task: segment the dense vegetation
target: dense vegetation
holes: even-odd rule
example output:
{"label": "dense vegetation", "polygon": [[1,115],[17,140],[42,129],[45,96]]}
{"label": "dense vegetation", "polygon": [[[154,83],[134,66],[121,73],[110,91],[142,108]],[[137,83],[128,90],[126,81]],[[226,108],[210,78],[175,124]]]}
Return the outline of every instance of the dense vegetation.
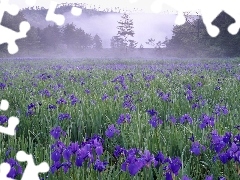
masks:
{"label": "dense vegetation", "polygon": [[173,37],[168,41],[167,45],[171,52],[175,53],[179,56],[183,56],[202,57],[202,56],[209,57],[240,57],[240,32],[236,35],[231,35],[227,29],[229,25],[235,22],[234,18],[223,12],[211,23],[215,25],[220,28],[220,33],[217,37],[213,38],[209,36],[204,25],[201,17],[194,20],[181,26],[175,26],[173,29]]}
{"label": "dense vegetation", "polygon": [[[73,23],[62,26],[58,26],[54,23],[50,23],[46,27],[42,28],[43,24],[39,24],[35,23],[37,27],[31,26],[30,30],[27,34],[27,38],[21,39],[16,41],[18,45],[21,49],[19,54],[23,54],[30,55],[38,53],[45,52],[59,53],[63,51],[71,50],[74,52],[80,52],[86,49],[94,49],[98,50],[102,49],[102,41],[98,34],[92,35],[86,32],[82,29],[76,27]],[[30,9],[21,10],[17,16],[12,16],[7,13],[5,13],[1,24],[16,31],[19,31],[19,26],[20,22],[27,20],[36,22],[41,20],[42,18],[44,21],[48,10],[44,9],[40,9],[36,10]],[[7,44],[2,44],[0,47],[0,53],[1,57],[9,55],[7,49]],[[70,8],[69,6],[57,8],[56,13],[62,13],[67,12]],[[83,10],[84,15],[90,16],[92,11],[90,10]]]}
{"label": "dense vegetation", "polygon": [[173,179],[223,179],[232,180],[239,179],[240,140],[239,127],[239,106],[240,76],[239,59],[217,60],[168,60],[136,61],[113,60],[103,61],[83,59],[47,59],[43,60],[33,59],[18,59],[14,60],[1,60],[0,97],[9,101],[11,107],[5,112],[1,111],[0,124],[6,126],[9,116],[16,116],[21,120],[16,130],[16,138],[0,134],[1,143],[0,150],[0,162],[10,162],[11,170],[8,176],[17,179],[21,176],[26,164],[16,162],[16,154],[20,149],[33,154],[36,165],[45,160],[51,167],[49,173],[40,176],[46,179],[74,180],[79,179]]}

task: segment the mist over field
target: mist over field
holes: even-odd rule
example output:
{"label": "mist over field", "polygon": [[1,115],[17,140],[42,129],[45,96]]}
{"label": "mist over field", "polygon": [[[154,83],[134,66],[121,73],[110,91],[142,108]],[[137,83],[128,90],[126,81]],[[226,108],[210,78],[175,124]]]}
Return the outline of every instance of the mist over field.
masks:
{"label": "mist over field", "polygon": [[[171,38],[172,34],[171,30],[172,30],[176,16],[176,15],[153,14],[145,13],[136,13],[134,14],[130,14],[130,16],[133,20],[134,24],[134,29],[135,33],[134,38],[139,44],[143,44],[146,48],[152,46],[146,45],[147,39],[154,38],[158,40],[164,41],[165,37]],[[121,14],[112,13],[104,15],[87,17],[85,16],[75,17],[69,12],[64,14],[66,20],[65,24],[73,22],[77,27],[80,27],[87,32],[93,34],[98,34],[102,38],[103,42],[103,48],[110,48],[110,40],[112,36],[116,35],[117,31],[116,27],[118,26],[118,22],[121,18]]]}
{"label": "mist over field", "polygon": [[[14,30],[19,31],[18,25],[21,21],[26,20],[30,23],[31,29],[27,34],[27,38],[16,40],[21,50],[12,57],[24,56],[51,57],[60,57],[119,58],[155,58],[178,57],[182,58],[191,57],[195,58],[200,57],[236,57],[240,55],[239,46],[240,48],[239,33],[234,36],[228,33],[227,28],[234,20],[224,12],[219,15],[212,23],[220,28],[221,32],[216,38],[212,38],[208,33],[201,17],[194,15],[185,14],[186,22],[183,26],[175,26],[176,14],[168,13],[161,13],[157,14],[142,12],[135,12],[121,13],[110,9],[102,11],[95,9],[86,9],[85,5],[81,4],[66,4],[58,7],[55,11],[56,14],[62,14],[65,18],[65,23],[61,26],[57,26],[54,22],[45,20],[48,10],[42,7],[24,8],[21,10],[19,15],[15,18],[6,13],[3,18],[2,24]],[[78,18],[70,13],[72,5],[82,8],[82,13]],[[8,56],[6,43],[0,46],[0,55],[4,57]],[[121,31],[119,31],[121,21],[125,22]]]}

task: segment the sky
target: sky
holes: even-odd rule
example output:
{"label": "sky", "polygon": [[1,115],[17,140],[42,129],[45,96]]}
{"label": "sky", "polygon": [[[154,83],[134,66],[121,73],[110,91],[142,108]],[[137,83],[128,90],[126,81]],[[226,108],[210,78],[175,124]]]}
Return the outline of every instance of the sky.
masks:
{"label": "sky", "polygon": [[[141,9],[143,12],[152,13],[151,8],[151,4],[155,1],[153,0],[66,0],[54,0],[55,2],[62,3],[66,3],[64,2],[71,3],[85,3],[90,5],[88,6],[92,6],[95,5],[95,6],[103,8],[103,9],[108,8],[120,7],[120,8],[133,10],[134,8]],[[50,1],[51,0],[35,0],[36,2],[35,6],[41,6],[47,8],[49,7]],[[27,5],[25,2],[26,0],[10,0],[11,3],[15,3],[16,4],[21,8],[27,7]],[[166,5],[164,5],[162,9],[164,10],[162,11],[167,11],[176,13],[176,11],[172,8]],[[131,3],[131,1],[136,1],[135,3]]]}

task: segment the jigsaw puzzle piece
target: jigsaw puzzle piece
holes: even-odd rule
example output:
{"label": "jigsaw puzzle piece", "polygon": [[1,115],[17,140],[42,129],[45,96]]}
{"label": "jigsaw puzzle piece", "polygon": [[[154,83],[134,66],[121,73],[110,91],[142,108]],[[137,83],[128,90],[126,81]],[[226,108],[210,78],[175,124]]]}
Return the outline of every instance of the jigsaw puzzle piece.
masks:
{"label": "jigsaw puzzle piece", "polygon": [[19,39],[21,39],[27,37],[27,33],[30,29],[30,24],[26,21],[24,21],[20,23],[19,27],[20,31],[18,32],[13,31],[13,30],[8,28],[1,25],[0,26],[0,33],[1,31],[0,38],[0,44],[7,43],[8,43],[8,51],[10,54],[14,54],[18,52],[18,46],[17,46],[15,41]]}
{"label": "jigsaw puzzle piece", "polygon": [[21,180],[29,180],[29,177],[31,177],[31,180],[40,180],[38,174],[40,173],[44,173],[48,172],[50,168],[49,167],[48,163],[44,162],[36,166],[34,162],[33,157],[31,154],[28,154],[23,151],[19,151],[16,156],[16,159],[20,162],[27,162],[27,165],[25,169]]}
{"label": "jigsaw puzzle piece", "polygon": [[63,15],[59,14],[55,14],[55,9],[56,11],[57,5],[58,3],[54,1],[51,1],[50,3],[50,7],[49,7],[46,17],[46,21],[52,21],[54,22],[59,26],[63,25],[65,21],[65,17]]}
{"label": "jigsaw puzzle piece", "polygon": [[176,0],[156,0],[152,3],[151,8],[154,13],[159,13],[163,10],[162,9],[163,4],[167,5],[171,7],[177,11],[178,13],[175,22],[175,24],[179,25],[183,25],[186,21],[184,14],[184,12],[190,12],[198,9],[196,1],[190,0],[180,0],[182,1]]}
{"label": "jigsaw puzzle piece", "polygon": [[226,0],[211,0],[211,3],[214,4],[214,7],[212,7],[208,0],[202,0],[202,1],[198,3],[199,9],[201,9],[201,15],[204,23],[206,27],[206,29],[208,33],[211,37],[215,37],[219,35],[220,29],[216,26],[212,24],[212,23],[223,10],[224,8],[224,1]]}
{"label": "jigsaw puzzle piece", "polygon": [[235,35],[239,32],[240,26],[240,11],[239,9],[240,5],[240,1],[238,0],[230,0],[226,2],[225,1],[224,10],[225,12],[233,18],[234,18],[235,22],[236,23],[231,24],[228,28],[228,32],[233,35]]}
{"label": "jigsaw puzzle piece", "polygon": [[2,163],[1,165],[0,163],[0,180],[16,180],[8,177],[7,176],[7,175],[9,172],[11,168],[10,164],[6,163]]}
{"label": "jigsaw puzzle piece", "polygon": [[0,110],[4,111],[8,110],[9,106],[9,102],[6,100],[1,100],[0,109]]}
{"label": "jigsaw puzzle piece", "polygon": [[14,4],[9,4],[9,0],[1,0],[0,5],[0,22],[2,22],[2,17],[3,19],[4,12],[7,12],[11,15],[15,16],[19,13],[19,9],[20,10],[18,6]]}
{"label": "jigsaw puzzle piece", "polygon": [[9,118],[8,121],[8,127],[6,127],[0,126],[0,133],[1,133],[13,136],[15,135],[15,129],[16,127],[19,123],[19,119],[17,117],[13,117],[13,116]]}
{"label": "jigsaw puzzle piece", "polygon": [[130,3],[135,3],[139,0],[129,0]]}
{"label": "jigsaw puzzle piece", "polygon": [[25,0],[25,3],[29,6],[34,6],[36,2],[36,0]]}
{"label": "jigsaw puzzle piece", "polygon": [[178,14],[176,20],[175,19],[175,24],[180,25],[184,24],[185,23],[185,19],[182,8],[181,7],[181,3],[179,3],[183,1],[178,2],[180,1],[168,0],[169,1],[161,0],[156,0],[152,3],[151,8],[154,13],[159,13],[161,12],[163,8],[162,9],[163,4],[165,4],[169,6],[170,6],[176,10],[178,10]]}
{"label": "jigsaw puzzle piece", "polygon": [[72,15],[76,16],[80,16],[82,13],[82,9],[81,8],[73,7],[72,7],[71,11]]}
{"label": "jigsaw puzzle piece", "polygon": [[[52,21],[56,23],[56,24],[60,26],[64,24],[65,20],[65,17],[63,15],[59,14],[55,14],[55,9],[56,11],[57,5],[58,3],[54,1],[51,1],[50,6],[47,13],[46,17],[46,21]],[[77,7],[72,7],[71,11],[72,15],[76,16],[80,16],[82,13],[82,9]]]}

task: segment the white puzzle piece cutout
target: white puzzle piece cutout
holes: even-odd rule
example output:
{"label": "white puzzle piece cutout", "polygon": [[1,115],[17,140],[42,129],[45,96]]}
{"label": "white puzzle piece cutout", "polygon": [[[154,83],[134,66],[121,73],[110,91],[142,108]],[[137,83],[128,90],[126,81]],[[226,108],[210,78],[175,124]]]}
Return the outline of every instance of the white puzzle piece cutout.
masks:
{"label": "white puzzle piece cutout", "polygon": [[9,118],[8,121],[8,127],[6,127],[0,126],[0,133],[6,134],[7,135],[14,136],[16,133],[15,129],[16,127],[19,123],[19,119],[17,117],[13,117],[13,116]]}
{"label": "white puzzle piece cutout", "polygon": [[1,0],[0,5],[0,22],[2,22],[2,17],[3,19],[4,12],[8,12],[10,15],[15,16],[18,14],[20,9],[19,8],[17,5],[7,3],[10,1],[6,0]]}
{"label": "white puzzle piece cutout", "polygon": [[[25,21],[21,22],[19,26],[20,32],[16,32],[11,29],[8,28],[1,25],[0,26],[0,44],[8,43],[8,51],[10,54],[14,54],[18,52],[18,46],[17,46],[15,41],[19,39],[25,38],[27,37],[27,33],[30,29],[30,25],[28,22]],[[18,6],[8,4],[8,0],[1,0],[0,5],[0,24],[2,21],[2,19],[5,11],[12,15],[15,16],[19,13],[19,9]]]}
{"label": "white puzzle piece cutout", "polygon": [[59,26],[63,25],[65,21],[65,17],[63,15],[59,14],[55,14],[55,11],[57,7],[58,3],[54,1],[51,1],[50,4],[46,17],[46,21],[52,21],[54,22]]}
{"label": "white puzzle piece cutout", "polygon": [[0,163],[0,180],[16,180],[8,177],[7,176],[7,175],[9,172],[11,168],[10,164],[6,163],[2,163],[1,165]]}
{"label": "white puzzle piece cutout", "polygon": [[[57,7],[58,3],[54,1],[51,1],[50,4],[50,6],[47,13],[46,17],[46,21],[51,21],[55,22],[58,26],[62,26],[63,25],[65,21],[65,17],[63,15],[59,14],[55,14],[55,11]],[[77,7],[72,7],[71,11],[72,15],[76,16],[80,16],[82,13],[82,9]]]}
{"label": "white puzzle piece cutout", "polygon": [[233,35],[237,34],[240,28],[240,1],[238,0],[210,0],[212,1],[206,0],[156,0],[152,3],[151,8],[151,10],[155,13],[159,13],[162,9],[162,4],[166,4],[178,11],[178,14],[176,19],[175,24],[180,25],[184,24],[186,21],[184,16],[184,12],[195,11],[200,11],[202,18],[207,30],[208,34],[212,37],[216,37],[220,33],[220,29],[216,26],[211,23],[218,17],[218,15],[223,11],[225,12],[233,18],[236,22],[232,24],[228,27],[228,32]]}
{"label": "white puzzle piece cutout", "polygon": [[[16,127],[19,123],[19,119],[16,117],[13,116],[9,118],[8,121],[8,127],[6,127],[0,126],[0,133],[1,133],[13,136],[15,135],[15,129]],[[8,110],[9,106],[9,102],[6,100],[1,100],[0,109],[1,110],[5,111]]]}
{"label": "white puzzle piece cutout", "polygon": [[25,0],[25,3],[29,6],[34,6],[36,4],[36,0]]}
{"label": "white puzzle piece cutout", "polygon": [[30,29],[30,24],[28,22],[24,21],[25,22],[21,22],[19,27],[20,31],[21,32],[16,32],[6,27],[0,25],[0,44],[7,43],[8,43],[8,51],[10,54],[14,54],[17,53],[19,49],[15,41],[19,39],[25,38],[27,37],[27,33]]}
{"label": "white puzzle piece cutout", "polygon": [[137,2],[139,0],[129,0],[130,4],[131,2],[132,4]]}
{"label": "white puzzle piece cutout", "polygon": [[31,154],[27,154],[23,151],[18,151],[17,156],[16,154],[16,159],[20,162],[27,162],[27,165],[23,173],[21,180],[40,180],[38,174],[40,173],[44,173],[48,172],[50,168],[49,167],[48,163],[44,162],[43,162],[36,166],[34,162],[33,157]]}
{"label": "white puzzle piece cutout", "polygon": [[72,7],[71,11],[72,15],[76,16],[80,16],[82,13],[82,9],[77,7]]}
{"label": "white puzzle piece cutout", "polygon": [[5,111],[7,111],[9,107],[9,102],[6,100],[1,100],[0,109],[0,110]]}

